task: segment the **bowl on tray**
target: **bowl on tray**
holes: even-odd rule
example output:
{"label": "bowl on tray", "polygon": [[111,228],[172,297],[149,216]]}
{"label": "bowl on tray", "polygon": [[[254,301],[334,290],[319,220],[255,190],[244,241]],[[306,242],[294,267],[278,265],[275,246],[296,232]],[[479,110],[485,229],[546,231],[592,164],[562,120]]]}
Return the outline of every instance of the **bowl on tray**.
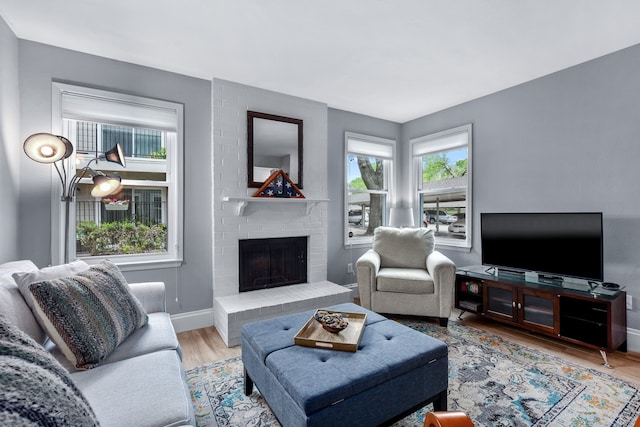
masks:
{"label": "bowl on tray", "polygon": [[349,324],[348,320],[343,313],[338,312],[334,312],[326,310],[317,310],[314,317],[322,326],[326,331],[333,333],[338,333],[346,328]]}

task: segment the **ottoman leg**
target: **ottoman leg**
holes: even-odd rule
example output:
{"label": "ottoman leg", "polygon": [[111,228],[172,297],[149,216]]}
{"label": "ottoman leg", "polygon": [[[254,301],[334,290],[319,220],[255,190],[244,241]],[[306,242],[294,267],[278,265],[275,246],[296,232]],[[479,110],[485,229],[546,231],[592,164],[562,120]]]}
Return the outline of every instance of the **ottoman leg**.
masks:
{"label": "ottoman leg", "polygon": [[244,370],[244,392],[246,396],[252,395],[251,394],[253,390],[253,380],[252,380],[247,372],[246,367]]}
{"label": "ottoman leg", "polygon": [[447,411],[447,391],[446,389],[440,393],[434,401],[433,403],[434,411]]}
{"label": "ottoman leg", "polygon": [[441,327],[447,327],[448,325],[448,318],[439,318],[439,322]]}

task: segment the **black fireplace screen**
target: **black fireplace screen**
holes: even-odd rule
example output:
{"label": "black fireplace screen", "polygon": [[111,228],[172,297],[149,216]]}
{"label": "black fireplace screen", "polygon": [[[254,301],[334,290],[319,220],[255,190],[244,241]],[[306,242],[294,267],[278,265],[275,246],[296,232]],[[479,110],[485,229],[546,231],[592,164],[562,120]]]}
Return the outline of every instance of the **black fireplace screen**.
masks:
{"label": "black fireplace screen", "polygon": [[301,283],[305,283],[307,279],[307,237],[291,237],[287,238],[276,238],[240,240],[239,245],[239,291],[242,292]]}

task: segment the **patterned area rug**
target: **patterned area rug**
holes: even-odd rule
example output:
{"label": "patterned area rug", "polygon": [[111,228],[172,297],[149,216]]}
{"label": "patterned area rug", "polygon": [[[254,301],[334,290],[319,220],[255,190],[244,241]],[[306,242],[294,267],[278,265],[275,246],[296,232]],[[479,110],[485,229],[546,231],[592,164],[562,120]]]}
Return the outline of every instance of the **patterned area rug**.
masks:
{"label": "patterned area rug", "polygon": [[[640,388],[596,370],[586,368],[536,350],[518,345],[451,320],[447,329],[429,321],[415,320],[401,320],[408,326],[444,341],[449,347],[449,388],[448,405],[450,410],[458,409],[466,412],[477,427],[516,426],[632,426],[640,411]],[[193,369],[186,373],[196,414],[198,426],[280,426],[256,388],[251,396],[243,396],[243,368],[240,356]],[[422,427],[426,414],[433,408],[429,405],[394,425]]]}

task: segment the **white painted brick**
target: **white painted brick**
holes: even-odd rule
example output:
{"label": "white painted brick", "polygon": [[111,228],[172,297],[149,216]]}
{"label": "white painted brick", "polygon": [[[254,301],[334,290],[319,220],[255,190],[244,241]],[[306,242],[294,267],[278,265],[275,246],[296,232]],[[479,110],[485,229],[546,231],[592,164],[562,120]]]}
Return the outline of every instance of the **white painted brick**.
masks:
{"label": "white painted brick", "polygon": [[[246,152],[246,109],[304,119],[304,152],[305,178],[303,194],[310,198],[327,198],[327,108],[325,104],[218,79],[213,83],[214,161],[213,169],[214,181],[213,235],[214,239],[214,297],[238,295],[238,240],[249,238],[309,236],[308,265],[308,278],[311,283],[326,281],[327,259],[327,207],[321,203],[313,208],[308,217],[304,206],[252,204],[247,206],[242,217],[236,216],[236,204],[222,201],[222,196],[251,196],[256,188],[247,188]],[[233,334],[239,333],[239,326],[243,321],[260,318],[261,311],[263,316],[273,316],[302,307],[300,302],[275,302],[271,300],[263,307],[237,313],[232,326],[215,312],[216,328],[219,321],[226,324],[224,334],[231,342],[239,339],[239,335],[234,338]],[[219,305],[214,305],[214,311],[218,311]]]}

